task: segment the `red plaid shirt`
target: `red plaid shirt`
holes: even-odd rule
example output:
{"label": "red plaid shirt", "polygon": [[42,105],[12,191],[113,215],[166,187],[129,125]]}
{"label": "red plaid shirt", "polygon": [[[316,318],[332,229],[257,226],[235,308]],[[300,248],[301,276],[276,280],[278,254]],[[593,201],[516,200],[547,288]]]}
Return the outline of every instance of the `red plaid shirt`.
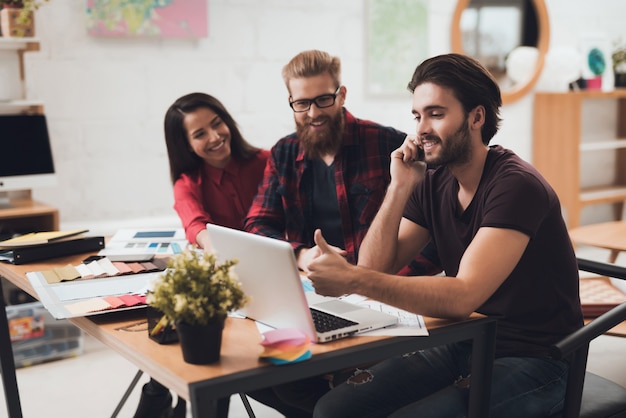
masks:
{"label": "red plaid shirt", "polygon": [[[345,248],[349,262],[356,263],[360,246],[370,225],[382,202],[390,179],[390,154],[402,144],[407,134],[390,127],[385,127],[370,121],[357,119],[344,108],[345,124],[342,145],[334,160],[336,191],[341,219]],[[244,223],[244,229],[249,232],[289,241],[295,250],[304,247],[310,248],[315,245],[313,238],[312,212],[313,208],[310,198],[313,194],[312,163],[305,155],[297,137],[295,133],[283,138],[273,147],[265,169],[264,176]],[[435,274],[441,270],[424,258],[413,272],[420,274]]]}

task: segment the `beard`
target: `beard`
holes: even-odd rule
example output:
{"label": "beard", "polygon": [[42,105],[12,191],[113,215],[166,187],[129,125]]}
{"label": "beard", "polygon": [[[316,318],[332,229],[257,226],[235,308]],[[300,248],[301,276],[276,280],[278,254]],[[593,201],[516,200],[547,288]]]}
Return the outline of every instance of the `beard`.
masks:
{"label": "beard", "polygon": [[446,165],[451,166],[463,164],[469,161],[472,155],[471,141],[468,124],[468,118],[466,118],[455,132],[444,140],[437,136],[433,135],[428,135],[421,138],[424,140],[436,140],[441,144],[440,153],[438,156],[430,158],[427,153],[425,160],[429,165],[436,166]]}
{"label": "beard", "polygon": [[336,155],[341,146],[344,128],[344,116],[341,111],[332,116],[325,114],[317,118],[317,121],[325,120],[327,122],[324,126],[324,128],[317,131],[310,128],[311,118],[307,117],[302,124],[296,121],[296,133],[307,157],[311,159],[316,158],[320,158],[326,155]]}

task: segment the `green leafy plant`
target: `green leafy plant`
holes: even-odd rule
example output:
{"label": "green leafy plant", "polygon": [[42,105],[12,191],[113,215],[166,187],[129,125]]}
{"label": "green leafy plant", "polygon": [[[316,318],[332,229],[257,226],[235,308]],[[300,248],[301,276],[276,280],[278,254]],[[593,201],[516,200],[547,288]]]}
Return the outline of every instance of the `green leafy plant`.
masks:
{"label": "green leafy plant", "polygon": [[613,68],[616,73],[626,73],[626,44],[620,40],[614,43],[614,48],[612,54]]}
{"label": "green leafy plant", "polygon": [[213,320],[225,320],[228,313],[246,305],[247,298],[235,273],[233,267],[239,260],[228,260],[221,264],[218,263],[215,254],[202,252],[193,248],[189,248],[169,260],[168,267],[164,273],[159,274],[152,284],[153,288],[147,295],[147,303],[163,312],[166,322],[160,325],[181,323],[204,325]]}
{"label": "green leafy plant", "polygon": [[[24,27],[32,24],[33,14],[37,10],[45,3],[49,2],[49,0],[0,0],[0,5],[20,9],[16,19],[16,23]],[[18,27],[13,36],[25,36],[26,34],[23,28]]]}

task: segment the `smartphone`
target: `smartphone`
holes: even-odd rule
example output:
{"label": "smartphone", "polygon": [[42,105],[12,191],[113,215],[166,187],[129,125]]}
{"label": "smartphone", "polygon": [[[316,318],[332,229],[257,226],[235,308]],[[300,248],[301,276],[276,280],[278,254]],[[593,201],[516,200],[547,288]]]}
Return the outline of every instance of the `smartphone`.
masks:
{"label": "smartphone", "polygon": [[425,159],[425,155],[424,151],[422,147],[418,145],[417,148],[418,152],[418,156],[417,161],[424,161]]}

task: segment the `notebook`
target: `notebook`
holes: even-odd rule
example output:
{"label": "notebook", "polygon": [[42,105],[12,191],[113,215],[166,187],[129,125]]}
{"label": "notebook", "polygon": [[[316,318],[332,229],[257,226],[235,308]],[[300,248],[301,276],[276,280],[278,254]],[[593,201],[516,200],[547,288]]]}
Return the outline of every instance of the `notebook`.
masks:
{"label": "notebook", "polygon": [[[392,315],[333,298],[321,296],[312,291],[305,292],[303,283],[291,245],[284,241],[211,224],[207,224],[207,229],[218,260],[238,259],[234,269],[250,302],[238,313],[274,328],[296,328],[307,334],[312,341],[325,342],[349,336],[359,332],[381,328],[397,324],[398,318]],[[333,326],[329,329],[316,329],[313,317],[326,316],[336,317],[340,326]]]}

